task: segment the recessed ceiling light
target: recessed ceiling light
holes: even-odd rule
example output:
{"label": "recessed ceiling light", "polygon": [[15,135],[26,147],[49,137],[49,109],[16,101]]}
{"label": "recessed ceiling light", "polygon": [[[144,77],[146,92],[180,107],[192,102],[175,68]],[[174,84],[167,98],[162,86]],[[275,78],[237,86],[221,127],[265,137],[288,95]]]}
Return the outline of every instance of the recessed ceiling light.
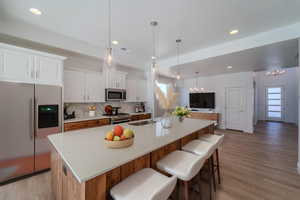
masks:
{"label": "recessed ceiling light", "polygon": [[236,30],[232,30],[228,33],[230,33],[230,35],[234,35],[240,32],[238,31],[240,30],[234,29]]}
{"label": "recessed ceiling light", "polygon": [[29,10],[32,14],[36,15],[40,15],[43,13],[38,9],[34,8],[30,8]]}
{"label": "recessed ceiling light", "polygon": [[227,66],[227,69],[232,69],[234,67],[231,66]]}
{"label": "recessed ceiling light", "polygon": [[152,56],[151,59],[154,60],[157,58],[154,56]]}
{"label": "recessed ceiling light", "polygon": [[117,45],[120,43],[116,40],[114,40],[113,39],[112,44]]}

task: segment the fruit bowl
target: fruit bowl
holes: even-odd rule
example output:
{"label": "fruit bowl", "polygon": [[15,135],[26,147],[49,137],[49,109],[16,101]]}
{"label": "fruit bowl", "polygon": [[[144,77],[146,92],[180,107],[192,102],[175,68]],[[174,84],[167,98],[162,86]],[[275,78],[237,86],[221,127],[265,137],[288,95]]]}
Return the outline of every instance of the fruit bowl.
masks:
{"label": "fruit bowl", "polygon": [[132,129],[126,128],[125,129],[121,126],[120,125],[116,125],[113,129],[113,130],[106,133],[106,137],[104,139],[105,145],[109,148],[125,148],[131,146],[134,142],[134,133]]}
{"label": "fruit bowl", "polygon": [[134,143],[134,135],[132,138],[124,139],[126,140],[115,141],[107,140],[106,138],[104,139],[105,145],[109,148],[116,148],[114,149],[122,148],[126,148],[130,146]]}

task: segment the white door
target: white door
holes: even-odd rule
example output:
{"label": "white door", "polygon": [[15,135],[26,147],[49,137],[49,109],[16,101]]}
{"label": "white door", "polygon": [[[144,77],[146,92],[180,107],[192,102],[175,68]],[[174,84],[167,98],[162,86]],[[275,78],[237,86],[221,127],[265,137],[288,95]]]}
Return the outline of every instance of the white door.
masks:
{"label": "white door", "polygon": [[246,89],[239,87],[229,87],[231,88],[226,88],[226,120],[226,128],[228,129],[239,130],[243,130],[243,124],[245,112],[245,97],[244,90]]}
{"label": "white door", "polygon": [[64,73],[64,102],[71,103],[81,103],[85,101],[85,74],[84,72],[74,71],[67,71],[67,69]]}
{"label": "white door", "polygon": [[282,121],[284,117],[283,113],[283,88],[281,87],[270,87],[266,88],[266,118],[267,120],[278,121]]}
{"label": "white door", "polygon": [[86,102],[104,102],[105,100],[105,93],[103,76],[99,73],[86,73],[86,79],[85,77],[86,82],[85,87],[86,85]]}
{"label": "white door", "polygon": [[35,64],[36,72],[36,79],[37,83],[43,84],[58,85],[62,85],[62,61],[55,59],[46,57],[38,56],[37,56],[35,60],[36,60]]}
{"label": "white door", "polygon": [[33,66],[34,62],[34,58],[32,55],[21,52],[7,50],[5,49],[0,49],[0,79],[4,81],[20,82],[29,83],[33,83],[34,81],[34,70]]}

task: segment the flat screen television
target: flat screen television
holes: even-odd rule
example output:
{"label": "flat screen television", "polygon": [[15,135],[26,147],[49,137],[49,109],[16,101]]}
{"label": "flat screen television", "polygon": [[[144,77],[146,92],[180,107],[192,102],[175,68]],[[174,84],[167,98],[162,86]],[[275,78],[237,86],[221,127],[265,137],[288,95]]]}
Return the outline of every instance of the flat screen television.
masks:
{"label": "flat screen television", "polygon": [[215,107],[215,93],[191,93],[190,92],[189,97],[190,108],[197,108],[214,109]]}

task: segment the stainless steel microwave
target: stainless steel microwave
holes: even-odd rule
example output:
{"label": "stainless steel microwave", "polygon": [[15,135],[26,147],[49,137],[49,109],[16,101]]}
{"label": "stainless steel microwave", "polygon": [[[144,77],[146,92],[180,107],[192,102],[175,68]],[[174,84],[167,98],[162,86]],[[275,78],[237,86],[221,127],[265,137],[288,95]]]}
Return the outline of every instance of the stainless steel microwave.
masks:
{"label": "stainless steel microwave", "polygon": [[126,99],[126,90],[122,89],[105,89],[105,100],[108,101],[125,101]]}

